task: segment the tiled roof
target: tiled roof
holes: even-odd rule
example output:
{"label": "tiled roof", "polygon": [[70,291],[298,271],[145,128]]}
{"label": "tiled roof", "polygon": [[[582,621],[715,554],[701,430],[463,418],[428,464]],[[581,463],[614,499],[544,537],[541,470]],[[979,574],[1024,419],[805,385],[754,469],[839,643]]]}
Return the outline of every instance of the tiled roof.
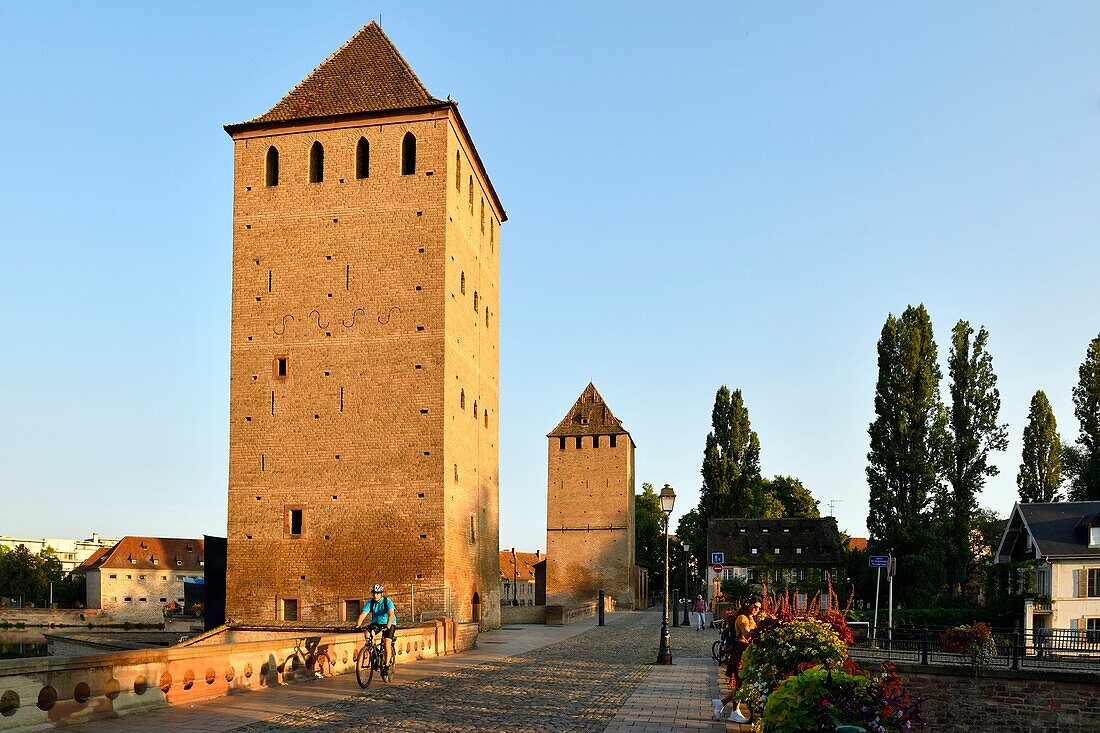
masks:
{"label": "tiled roof", "polygon": [[1100,501],[1086,502],[1024,503],[1017,504],[1043,557],[1091,555],[1100,557],[1100,547],[1089,547],[1087,526],[1100,526]]}
{"label": "tiled roof", "polygon": [[534,581],[534,565],[545,559],[546,555],[540,553],[526,552],[515,552],[516,564],[516,575],[513,575],[513,554],[511,550],[499,551],[499,568],[502,579],[510,580],[514,577],[520,581]]}
{"label": "tiled roof", "polygon": [[[842,559],[841,542],[835,519],[827,517],[818,519],[802,518],[758,519],[731,518],[709,520],[707,533],[709,553],[724,552],[726,565],[749,566],[761,565],[838,564]],[[757,550],[756,554],[751,553],[753,548]]]}
{"label": "tiled roof", "polygon": [[868,547],[868,538],[854,537],[850,537],[848,543],[848,551],[865,551]]}
{"label": "tiled roof", "polygon": [[112,547],[99,550],[75,569],[73,573],[80,573],[106,568],[157,569],[196,572],[202,572],[204,568],[204,541],[200,539],[140,537],[138,536],[126,536]]}
{"label": "tiled roof", "polygon": [[556,437],[623,434],[630,435],[622,426],[622,421],[615,417],[593,384],[590,382],[574,405],[554,430],[549,433],[547,437]]}
{"label": "tiled roof", "polygon": [[431,95],[377,23],[373,21],[361,29],[322,63],[266,113],[243,124],[268,123],[422,107],[445,103]]}

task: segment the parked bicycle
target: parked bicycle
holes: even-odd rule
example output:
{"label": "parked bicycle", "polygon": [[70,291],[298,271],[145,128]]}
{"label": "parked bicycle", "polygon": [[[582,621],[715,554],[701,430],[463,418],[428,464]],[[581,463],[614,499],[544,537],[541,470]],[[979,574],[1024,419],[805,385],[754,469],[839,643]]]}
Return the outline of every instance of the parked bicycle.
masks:
{"label": "parked bicycle", "polygon": [[719,639],[712,644],[712,658],[717,662],[721,664],[727,663],[733,650],[735,635],[732,627],[727,625],[723,624]]}
{"label": "parked bicycle", "polygon": [[385,657],[382,634],[369,627],[364,633],[366,642],[359,652],[356,661],[356,676],[359,686],[364,689],[369,687],[376,671],[380,673],[383,682],[388,682],[392,680],[394,663],[387,667],[384,663]]}

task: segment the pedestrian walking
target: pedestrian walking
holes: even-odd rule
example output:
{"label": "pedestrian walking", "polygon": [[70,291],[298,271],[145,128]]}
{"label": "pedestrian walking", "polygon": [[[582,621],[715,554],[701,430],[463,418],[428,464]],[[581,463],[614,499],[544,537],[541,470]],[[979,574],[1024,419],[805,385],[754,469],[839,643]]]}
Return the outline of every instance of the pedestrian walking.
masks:
{"label": "pedestrian walking", "polygon": [[700,593],[693,603],[692,609],[694,616],[695,628],[697,632],[702,631],[705,626],[707,604]]}
{"label": "pedestrian walking", "polygon": [[[733,701],[740,683],[740,669],[742,657],[751,640],[751,635],[762,612],[762,605],[759,599],[751,598],[738,611],[734,619],[735,638],[732,651],[725,672],[728,679],[730,691],[725,698],[712,700],[714,719],[720,720],[724,708]],[[748,723],[751,719],[740,712],[739,705],[735,705],[728,718],[729,722]]]}

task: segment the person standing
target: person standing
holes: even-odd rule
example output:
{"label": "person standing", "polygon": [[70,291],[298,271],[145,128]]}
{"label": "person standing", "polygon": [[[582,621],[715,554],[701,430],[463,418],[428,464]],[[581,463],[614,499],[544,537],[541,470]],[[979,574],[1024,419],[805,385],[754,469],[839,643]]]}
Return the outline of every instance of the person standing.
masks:
{"label": "person standing", "polygon": [[707,605],[700,593],[695,600],[692,609],[694,616],[695,627],[697,632],[702,631],[705,625]]}

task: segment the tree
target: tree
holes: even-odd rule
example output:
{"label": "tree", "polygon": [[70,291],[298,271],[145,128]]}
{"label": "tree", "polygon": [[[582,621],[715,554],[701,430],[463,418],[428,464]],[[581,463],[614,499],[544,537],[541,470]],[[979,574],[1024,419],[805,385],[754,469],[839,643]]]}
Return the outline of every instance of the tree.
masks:
{"label": "tree", "polygon": [[1022,460],[1017,477],[1018,494],[1021,502],[1053,502],[1061,500],[1060,488],[1062,481],[1062,445],[1053,411],[1046,395],[1042,390],[1038,390],[1031,399],[1028,421],[1023,432]]}
{"label": "tree", "polygon": [[650,574],[650,584],[652,588],[663,587],[664,559],[664,539],[663,520],[658,496],[650,482],[644,482],[642,488],[642,493],[635,495],[635,555],[636,561],[648,567]]}
{"label": "tree", "polygon": [[952,330],[952,344],[948,361],[951,403],[947,415],[947,426],[941,455],[943,474],[952,489],[947,497],[944,515],[937,518],[944,523],[947,546],[947,578],[952,595],[958,595],[966,584],[970,556],[971,517],[977,510],[977,496],[983,489],[988,478],[998,474],[998,468],[989,461],[989,452],[1006,450],[1008,437],[1007,425],[998,422],[1001,403],[991,356],[987,349],[988,333],[982,326],[976,334],[967,321],[959,320]]}
{"label": "tree", "polygon": [[0,595],[31,602],[43,597],[48,581],[42,567],[42,560],[40,556],[31,554],[25,545],[18,545],[15,549],[0,556]]}
{"label": "tree", "polygon": [[931,320],[924,306],[908,306],[899,319],[889,314],[878,341],[878,373],[875,398],[875,420],[869,425],[870,448],[866,473],[869,489],[868,527],[874,544],[881,549],[892,549],[903,559],[899,564],[899,594],[903,603],[932,590],[936,558],[927,555],[936,548],[931,541],[929,502],[931,494],[938,488],[938,461],[942,447],[943,409],[940,399],[939,382],[941,377]]}
{"label": "tree", "polygon": [[698,508],[694,508],[682,515],[677,525],[676,533],[681,542],[688,542],[690,549],[690,554],[696,561],[696,567],[701,569],[709,566],[708,559],[707,534],[706,521],[702,516]]}
{"label": "tree", "polygon": [[1080,426],[1080,433],[1075,447],[1065,455],[1064,468],[1070,479],[1070,498],[1075,501],[1100,501],[1100,334],[1090,342],[1084,361],[1079,368],[1079,381],[1073,392],[1076,416]]}
{"label": "tree", "polygon": [[771,480],[763,479],[763,493],[765,497],[765,501],[778,506],[780,514],[768,514],[765,516],[820,518],[819,502],[814,499],[810,491],[804,487],[800,479],[790,476],[776,475]]}
{"label": "tree", "polygon": [[702,468],[703,482],[699,507],[703,518],[758,516],[761,502],[760,489],[760,443],[757,434],[752,431],[748,413],[740,390],[731,391],[723,384],[717,392],[712,413],[712,432],[707,435]]}

